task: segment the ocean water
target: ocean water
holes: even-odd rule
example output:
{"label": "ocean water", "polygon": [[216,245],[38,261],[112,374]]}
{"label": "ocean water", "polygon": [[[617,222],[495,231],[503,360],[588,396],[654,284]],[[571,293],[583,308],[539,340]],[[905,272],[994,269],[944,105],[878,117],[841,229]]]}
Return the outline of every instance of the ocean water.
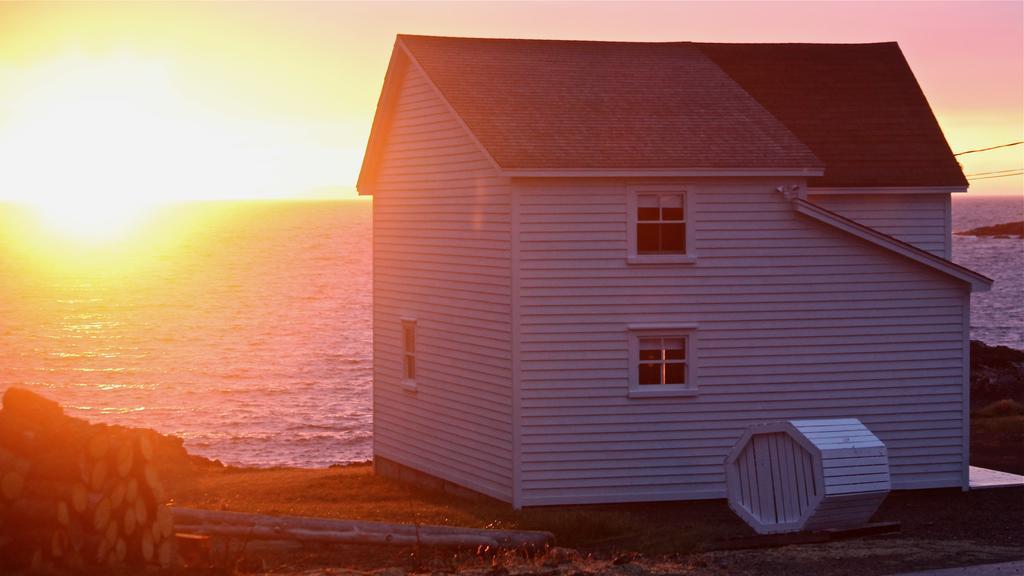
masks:
{"label": "ocean water", "polygon": [[[1003,345],[1024,350],[1024,240],[1017,238],[990,238],[953,235],[953,261],[996,280],[990,292],[972,294],[971,338],[993,345]],[[975,196],[967,195],[954,195],[952,224],[953,232],[970,230],[977,227],[1024,220],[1024,196]]]}
{"label": "ocean water", "polygon": [[[368,459],[371,455],[371,207],[367,201],[337,202],[272,202],[200,204],[180,207],[137,234],[140,247],[109,255],[110,247],[26,245],[19,237],[31,234],[15,225],[28,216],[10,209],[0,217],[0,389],[17,382],[32,387],[68,406],[71,413],[87,418],[153,428],[183,437],[190,451],[237,465],[294,465],[315,467]],[[47,270],[33,261],[56,261]]]}
{"label": "ocean water", "polygon": [[[116,245],[98,244],[41,230],[23,209],[0,205],[0,390],[16,383],[34,388],[64,404],[72,415],[154,429],[183,436],[190,451],[237,465],[287,465],[317,467],[368,459],[371,455],[371,263],[371,204],[365,201],[269,202],[191,204],[164,211]],[[954,260],[997,279],[994,291],[974,296],[973,338],[1024,348],[1024,250],[1020,240],[954,238]],[[954,230],[1019,219],[1024,212],[1021,198],[992,199],[968,197],[954,203]]]}

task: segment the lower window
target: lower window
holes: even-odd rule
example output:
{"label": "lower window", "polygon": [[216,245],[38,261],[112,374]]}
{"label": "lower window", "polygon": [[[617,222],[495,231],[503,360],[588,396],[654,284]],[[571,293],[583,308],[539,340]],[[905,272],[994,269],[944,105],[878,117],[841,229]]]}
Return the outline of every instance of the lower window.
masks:
{"label": "lower window", "polygon": [[693,352],[695,335],[693,328],[677,328],[647,329],[631,329],[629,334],[630,396],[660,396],[693,394],[696,389]]}
{"label": "lower window", "polygon": [[640,386],[663,385],[686,385],[686,336],[679,337],[640,337],[639,342],[639,359],[637,367],[637,382]]}

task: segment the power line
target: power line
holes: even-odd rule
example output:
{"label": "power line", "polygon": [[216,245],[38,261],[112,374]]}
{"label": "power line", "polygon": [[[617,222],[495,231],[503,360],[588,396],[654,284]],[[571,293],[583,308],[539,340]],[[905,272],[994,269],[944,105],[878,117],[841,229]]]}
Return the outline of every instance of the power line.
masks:
{"label": "power line", "polygon": [[1010,169],[994,171],[973,173],[964,175],[969,178],[976,176],[980,176],[996,174],[1001,174],[1010,172],[1014,172],[1024,170],[1024,168],[1013,168],[1015,169]]}
{"label": "power line", "polygon": [[1014,146],[1024,144],[1024,141],[1018,141],[979,149],[968,150],[953,154],[957,156],[968,154],[992,150],[1001,148]]}
{"label": "power line", "polygon": [[983,180],[988,179],[1000,178],[1016,176],[1024,175],[1024,170],[1016,172],[1007,174],[996,175],[990,176],[984,176],[973,178],[968,178],[969,181]]}

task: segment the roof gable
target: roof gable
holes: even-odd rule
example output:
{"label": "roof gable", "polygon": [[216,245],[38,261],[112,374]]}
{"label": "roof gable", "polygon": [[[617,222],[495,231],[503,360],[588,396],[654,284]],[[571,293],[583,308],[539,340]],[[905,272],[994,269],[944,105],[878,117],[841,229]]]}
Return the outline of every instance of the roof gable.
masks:
{"label": "roof gable", "polygon": [[602,42],[456,38],[400,35],[397,39],[357,187],[367,194],[387,130],[387,120],[406,65],[421,69],[487,156],[508,175],[744,175],[797,174],[807,176],[811,186],[844,188],[941,187],[966,188],[967,183],[912,72],[895,43],[850,45],[812,44],[725,44]]}

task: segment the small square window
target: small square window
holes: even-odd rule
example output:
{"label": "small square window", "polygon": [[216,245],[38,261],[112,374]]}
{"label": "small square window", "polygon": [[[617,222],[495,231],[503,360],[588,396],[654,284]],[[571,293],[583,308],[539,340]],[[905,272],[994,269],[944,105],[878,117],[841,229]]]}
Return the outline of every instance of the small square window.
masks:
{"label": "small square window", "polygon": [[692,353],[694,346],[695,330],[691,327],[675,327],[663,329],[645,328],[631,328],[629,335],[630,349],[630,396],[637,397],[672,396],[692,396],[696,391]]}

